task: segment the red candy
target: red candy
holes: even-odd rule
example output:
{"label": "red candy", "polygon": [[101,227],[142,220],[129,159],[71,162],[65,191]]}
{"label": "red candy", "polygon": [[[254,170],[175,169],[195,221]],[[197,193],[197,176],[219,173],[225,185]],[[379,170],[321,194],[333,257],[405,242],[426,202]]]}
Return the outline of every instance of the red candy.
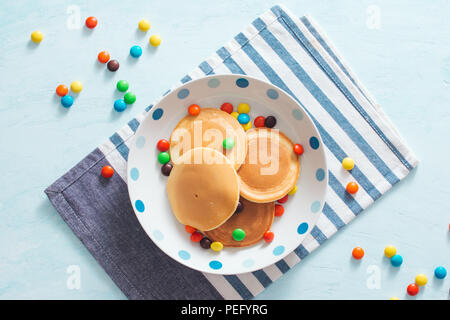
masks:
{"label": "red candy", "polygon": [[190,237],[191,241],[195,242],[199,242],[203,239],[203,235],[200,233],[196,231],[190,235],[192,236]]}
{"label": "red candy", "polygon": [[284,213],[284,208],[283,206],[279,204],[275,204],[275,216],[279,217],[283,215]]}
{"label": "red candy", "polygon": [[363,249],[359,247],[355,247],[352,252],[352,254],[353,258],[358,260],[362,259],[364,255],[364,251]]}
{"label": "red candy", "polygon": [[274,233],[270,231],[267,231],[265,232],[263,237],[265,242],[269,243],[273,241],[274,237]]}
{"label": "red candy", "polygon": [[287,193],[284,197],[276,201],[279,203],[283,203],[287,202],[288,198],[288,194]]}
{"label": "red candy", "polygon": [[98,61],[101,63],[106,63],[108,62],[110,58],[110,54],[106,51],[103,51],[98,54]]}
{"label": "red candy", "polygon": [[347,184],[346,188],[347,192],[351,194],[355,194],[359,189],[359,187],[357,183],[355,182],[351,182]]}
{"label": "red candy", "polygon": [[414,283],[413,283],[409,285],[408,285],[407,289],[407,293],[411,296],[413,296],[417,295],[419,291],[419,287]]}
{"label": "red candy", "polygon": [[293,149],[296,154],[298,155],[302,155],[304,151],[303,146],[300,144],[295,144]]}
{"label": "red candy", "polygon": [[265,125],[265,117],[261,116],[259,116],[254,119],[254,126],[258,128],[264,127]]}
{"label": "red candy", "polygon": [[92,29],[96,27],[97,25],[97,18],[96,18],[92,16],[91,16],[86,19],[85,24],[87,28]]}
{"label": "red candy", "polygon": [[170,145],[169,141],[165,140],[166,139],[162,139],[158,141],[157,146],[158,150],[162,151],[163,152],[169,150]]}
{"label": "red candy", "polygon": [[189,114],[195,116],[199,114],[200,112],[200,107],[198,105],[194,104],[190,106],[189,105],[188,112]]}
{"label": "red candy", "polygon": [[223,111],[224,111],[230,114],[233,112],[233,105],[231,103],[225,102],[227,103],[223,103],[220,109]]}
{"label": "red candy", "polygon": [[58,85],[56,89],[56,94],[61,97],[62,97],[68,94],[68,87],[62,84],[60,85]]}
{"label": "red candy", "polygon": [[110,178],[112,177],[114,173],[114,169],[111,166],[107,165],[102,168],[101,173],[104,178]]}
{"label": "red candy", "polygon": [[190,226],[186,225],[185,228],[186,232],[191,233],[191,234],[197,231],[196,229]]}

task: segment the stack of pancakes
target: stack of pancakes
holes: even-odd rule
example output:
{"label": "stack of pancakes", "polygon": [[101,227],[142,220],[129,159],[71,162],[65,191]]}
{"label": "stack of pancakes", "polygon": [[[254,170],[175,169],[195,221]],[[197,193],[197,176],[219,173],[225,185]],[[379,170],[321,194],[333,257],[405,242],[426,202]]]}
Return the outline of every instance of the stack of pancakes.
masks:
{"label": "stack of pancakes", "polygon": [[[179,122],[170,137],[170,155],[174,165],[167,182],[167,191],[172,210],[179,222],[197,229],[213,241],[221,242],[224,246],[235,247],[242,247],[254,244],[262,239],[265,232],[270,229],[274,216],[275,201],[286,195],[296,184],[300,169],[299,157],[293,151],[294,144],[282,133],[275,129],[257,128],[245,131],[236,119],[226,112],[218,109],[203,108],[198,116],[188,115]],[[244,229],[246,236],[242,241],[234,240],[232,234],[236,228]],[[230,139],[235,143],[231,149],[223,149],[223,139]],[[241,212],[235,212],[240,201],[243,208]]]}

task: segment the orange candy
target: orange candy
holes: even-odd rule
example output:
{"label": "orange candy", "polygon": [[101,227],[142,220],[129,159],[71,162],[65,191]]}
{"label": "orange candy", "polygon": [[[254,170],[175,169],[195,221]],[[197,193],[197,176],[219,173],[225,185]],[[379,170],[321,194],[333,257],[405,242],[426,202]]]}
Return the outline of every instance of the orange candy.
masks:
{"label": "orange candy", "polygon": [[273,241],[274,237],[274,233],[268,230],[268,231],[265,232],[263,237],[265,242],[269,243]]}
{"label": "orange candy", "polygon": [[189,114],[195,116],[199,114],[200,112],[200,107],[198,105],[194,104],[190,106],[189,105],[188,112]]}
{"label": "orange candy", "polygon": [[296,154],[298,155],[302,155],[304,151],[303,146],[300,144],[295,144],[293,149]]}
{"label": "orange candy", "polygon": [[279,204],[275,204],[275,216],[279,217],[283,215],[284,213],[284,208],[283,206]]}
{"label": "orange candy", "polygon": [[114,169],[111,166],[107,165],[102,168],[101,173],[104,178],[110,178],[112,177],[114,173]]}
{"label": "orange candy", "polygon": [[87,28],[92,29],[96,27],[98,22],[96,17],[91,16],[86,19],[85,24]]}
{"label": "orange candy", "polygon": [[56,89],[56,94],[61,97],[62,97],[68,94],[68,87],[66,85],[60,84],[62,85],[58,85]]}
{"label": "orange candy", "polygon": [[98,54],[98,61],[101,63],[106,63],[108,62],[110,58],[110,54],[106,51],[103,51]]}
{"label": "orange candy", "polygon": [[352,254],[353,258],[358,260],[362,259],[364,255],[364,251],[363,249],[359,247],[355,247],[352,252]]}
{"label": "orange candy", "polygon": [[199,242],[203,239],[203,235],[200,233],[196,231],[190,235],[192,236],[190,237],[191,241],[195,242]]}
{"label": "orange candy", "polygon": [[355,182],[351,182],[347,184],[346,188],[347,192],[351,194],[355,194],[359,189],[359,187],[357,183]]}
{"label": "orange candy", "polygon": [[197,231],[196,229],[190,226],[186,225],[185,228],[186,232],[191,233],[191,234]]}

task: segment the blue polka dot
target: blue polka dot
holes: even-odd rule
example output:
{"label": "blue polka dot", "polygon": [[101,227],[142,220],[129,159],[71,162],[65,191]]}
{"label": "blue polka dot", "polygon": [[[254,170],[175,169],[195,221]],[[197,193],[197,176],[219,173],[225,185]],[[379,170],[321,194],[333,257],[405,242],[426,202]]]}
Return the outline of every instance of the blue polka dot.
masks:
{"label": "blue polka dot", "polygon": [[163,109],[159,108],[155,110],[154,110],[152,114],[152,118],[155,120],[159,120],[162,116],[164,112]]}
{"label": "blue polka dot", "polygon": [[292,116],[297,120],[302,120],[303,118],[303,113],[300,109],[296,108],[298,109],[293,109],[292,112]]}
{"label": "blue polka dot", "polygon": [[321,204],[321,202],[319,201],[314,201],[311,205],[311,212],[316,213],[320,210]]}
{"label": "blue polka dot", "polygon": [[139,170],[136,168],[132,168],[130,171],[130,176],[132,180],[137,181],[139,177]]}
{"label": "blue polka dot", "polygon": [[313,136],[314,137],[311,137],[309,141],[311,148],[316,149],[320,148],[319,147],[319,142],[318,138]]}
{"label": "blue polka dot", "polygon": [[183,250],[180,250],[178,253],[179,257],[184,260],[189,260],[191,256],[190,255],[187,251]]}
{"label": "blue polka dot", "polygon": [[317,169],[316,174],[316,179],[319,181],[323,181],[325,177],[325,172],[322,168],[318,168],[320,169]]}
{"label": "blue polka dot", "polygon": [[181,99],[185,99],[190,93],[190,91],[189,90],[185,88],[186,89],[181,89],[177,94],[178,98]]}
{"label": "blue polka dot", "polygon": [[140,200],[136,200],[135,205],[136,210],[139,212],[143,212],[145,211],[145,207],[144,203]]}
{"label": "blue polka dot", "polygon": [[309,225],[308,227],[308,223],[304,222],[305,223],[301,223],[298,227],[297,230],[298,234],[302,234],[306,233],[306,230],[307,232]]}
{"label": "blue polka dot", "polygon": [[278,98],[279,96],[278,92],[276,90],[272,89],[268,89],[266,93],[268,97],[274,100]]}
{"label": "blue polka dot", "polygon": [[246,88],[249,84],[248,80],[244,78],[240,78],[236,80],[236,85],[241,88]]}
{"label": "blue polka dot", "polygon": [[254,260],[250,258],[245,260],[242,263],[242,264],[245,268],[249,268],[253,266],[254,264]]}
{"label": "blue polka dot", "polygon": [[211,88],[217,88],[220,84],[220,80],[215,78],[211,79],[208,82],[208,86]]}
{"label": "blue polka dot", "polygon": [[278,246],[273,249],[273,253],[275,256],[279,256],[280,255],[285,251],[285,247],[281,245]]}
{"label": "blue polka dot", "polygon": [[162,232],[156,229],[152,232],[152,233],[155,240],[160,241],[164,239],[164,236]]}
{"label": "blue polka dot", "polygon": [[209,265],[211,269],[217,270],[222,268],[222,264],[221,262],[216,260],[211,260],[213,261],[210,261]]}
{"label": "blue polka dot", "polygon": [[144,146],[146,141],[144,136],[139,136],[136,140],[136,147],[140,149],[142,149]]}

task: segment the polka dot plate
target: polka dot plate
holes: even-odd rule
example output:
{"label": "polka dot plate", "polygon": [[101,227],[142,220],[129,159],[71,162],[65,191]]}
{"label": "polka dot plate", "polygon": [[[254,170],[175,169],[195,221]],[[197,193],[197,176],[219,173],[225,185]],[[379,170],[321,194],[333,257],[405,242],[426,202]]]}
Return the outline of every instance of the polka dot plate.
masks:
{"label": "polka dot plate", "polygon": [[[251,77],[239,75],[214,75],[191,81],[167,94],[149,111],[148,115],[138,128],[130,147],[127,172],[127,179],[130,199],[137,217],[144,230],[158,247],[173,259],[191,268],[204,272],[219,274],[237,274],[261,269],[277,262],[298,247],[315,225],[324,204],[328,180],[328,173],[324,147],[318,131],[308,114],[293,98],[279,88],[271,84]],[[219,252],[204,249],[197,243],[190,241],[190,236],[172,214],[166,191],[167,177],[161,174],[161,164],[157,161],[158,152],[156,145],[160,139],[168,139],[175,126],[187,113],[188,106],[195,103],[202,107],[210,107],[219,108],[225,102],[232,103],[235,111],[239,103],[246,102],[251,108],[249,114],[252,122],[257,116],[274,116],[277,120],[276,127],[288,136],[293,142],[303,144],[304,152],[301,158],[301,167],[297,191],[284,205],[285,211],[281,217],[275,217],[271,230],[276,234],[274,239],[269,245],[262,240],[257,244],[243,248],[225,248]]]}

